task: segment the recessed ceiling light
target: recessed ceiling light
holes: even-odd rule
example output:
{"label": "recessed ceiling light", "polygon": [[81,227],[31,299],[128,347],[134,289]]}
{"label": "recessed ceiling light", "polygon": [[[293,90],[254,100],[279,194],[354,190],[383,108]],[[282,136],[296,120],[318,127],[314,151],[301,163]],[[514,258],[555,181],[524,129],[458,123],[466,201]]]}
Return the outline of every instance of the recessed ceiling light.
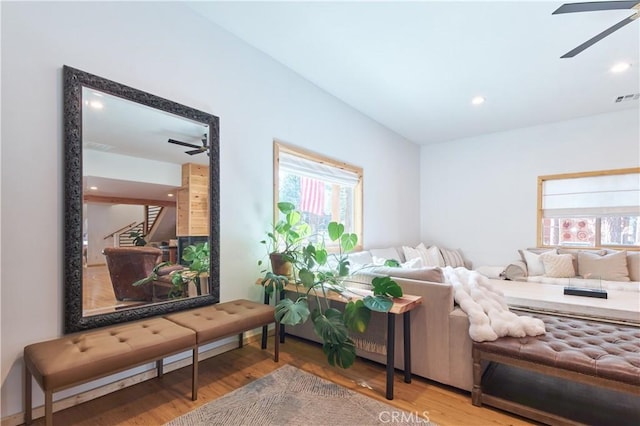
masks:
{"label": "recessed ceiling light", "polygon": [[623,72],[627,70],[631,67],[631,64],[622,62],[616,64],[610,68],[610,71],[614,73],[619,73]]}
{"label": "recessed ceiling light", "polygon": [[168,197],[172,197],[175,195],[171,193],[170,193],[166,195],[168,195]]}
{"label": "recessed ceiling light", "polygon": [[102,102],[96,101],[90,101],[89,105],[93,108],[98,109],[102,109],[103,107],[103,106]]}
{"label": "recessed ceiling light", "polygon": [[92,190],[96,190],[99,188],[96,186],[92,186],[88,189]]}
{"label": "recessed ceiling light", "polygon": [[475,96],[471,101],[472,104],[475,105],[479,105],[484,103],[485,102],[485,98],[481,96]]}

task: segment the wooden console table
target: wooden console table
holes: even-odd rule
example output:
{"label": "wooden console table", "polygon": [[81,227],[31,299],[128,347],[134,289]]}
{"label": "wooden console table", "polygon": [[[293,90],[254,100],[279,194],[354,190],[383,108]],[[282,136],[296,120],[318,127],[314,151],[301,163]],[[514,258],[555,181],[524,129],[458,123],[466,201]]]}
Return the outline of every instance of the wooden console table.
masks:
{"label": "wooden console table", "polygon": [[[387,314],[387,332],[386,345],[387,349],[386,368],[386,398],[390,400],[394,399],[394,374],[395,352],[395,321],[397,315],[402,315],[403,319],[404,368],[404,381],[411,384],[411,348],[410,315],[411,310],[422,304],[423,298],[418,296],[404,294],[401,298],[394,298],[392,308]],[[364,296],[357,295],[347,298],[335,292],[328,291],[325,297],[330,300],[345,303],[351,300],[355,300],[362,299]],[[290,284],[285,286],[284,291],[280,292],[278,300],[282,300],[285,291],[298,292],[298,289],[295,284]],[[280,323],[280,341],[284,344],[284,325]],[[267,333],[266,327],[263,327],[262,341],[266,343]],[[265,291],[264,304],[270,304],[270,297]],[[357,289],[357,293],[367,293],[367,290]],[[319,295],[319,297],[324,297],[324,295]]]}

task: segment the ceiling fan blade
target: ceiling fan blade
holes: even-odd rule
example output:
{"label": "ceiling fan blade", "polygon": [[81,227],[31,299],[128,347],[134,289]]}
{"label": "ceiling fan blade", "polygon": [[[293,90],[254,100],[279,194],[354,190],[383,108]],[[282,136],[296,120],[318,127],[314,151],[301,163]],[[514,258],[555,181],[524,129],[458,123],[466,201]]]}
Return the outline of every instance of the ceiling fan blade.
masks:
{"label": "ceiling fan blade", "polygon": [[197,145],[192,144],[179,141],[172,139],[168,139],[168,143],[170,143],[188,147],[195,148],[199,148],[199,146]]}
{"label": "ceiling fan blade", "polygon": [[562,58],[570,58],[576,55],[602,39],[635,20],[639,16],[636,14],[624,19],[611,27],[578,46],[561,57]]}
{"label": "ceiling fan blade", "polygon": [[202,149],[194,149],[196,150],[186,151],[185,152],[186,154],[193,155],[198,154],[204,152],[206,152]]}
{"label": "ceiling fan blade", "polygon": [[639,4],[639,1],[635,0],[636,1],[607,1],[595,2],[573,3],[564,4],[551,14],[573,13],[578,12],[610,10],[630,9]]}

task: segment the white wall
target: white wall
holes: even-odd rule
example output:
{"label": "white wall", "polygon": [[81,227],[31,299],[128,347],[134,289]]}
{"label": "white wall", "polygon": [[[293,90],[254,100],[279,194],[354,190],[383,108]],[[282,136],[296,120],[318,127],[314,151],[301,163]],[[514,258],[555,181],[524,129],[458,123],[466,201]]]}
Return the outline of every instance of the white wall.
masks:
{"label": "white wall", "polygon": [[87,265],[104,265],[106,261],[105,257],[102,253],[104,248],[115,246],[114,236],[105,240],[106,236],[135,222],[136,224],[144,221],[145,217],[145,213],[144,206],[138,205],[110,204],[102,203],[86,203],[86,215],[88,232]]}
{"label": "white wall", "polygon": [[542,175],[636,167],[640,166],[640,118],[637,109],[624,111],[470,138],[421,148],[421,237],[424,242],[450,248],[459,248],[474,265],[503,265],[519,258],[517,249],[536,246],[537,178]]}
{"label": "white wall", "polygon": [[[2,417],[21,411],[21,358],[24,345],[63,335],[63,214],[62,65],[66,64],[219,116],[221,127],[221,300],[241,298],[260,299],[260,290],[254,283],[259,270],[255,262],[263,253],[259,243],[272,218],[272,142],[274,138],[364,167],[365,191],[364,245],[370,247],[419,240],[418,190],[403,190],[419,180],[419,148],[365,117],[222,30],[203,20],[179,3],[56,3],[2,2],[2,252]],[[34,404],[43,402],[39,394]]]}

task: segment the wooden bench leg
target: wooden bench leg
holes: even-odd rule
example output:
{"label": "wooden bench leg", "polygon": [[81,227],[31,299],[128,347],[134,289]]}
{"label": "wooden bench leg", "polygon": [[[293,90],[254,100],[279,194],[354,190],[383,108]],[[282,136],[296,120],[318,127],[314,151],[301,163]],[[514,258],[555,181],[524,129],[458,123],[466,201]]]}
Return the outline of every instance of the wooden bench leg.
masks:
{"label": "wooden bench leg", "polygon": [[473,347],[472,353],[473,359],[473,377],[472,400],[472,404],[475,406],[482,406],[482,390],[481,383],[482,377],[481,358],[480,351]]}
{"label": "wooden bench leg", "polygon": [[280,346],[279,332],[280,326],[278,322],[275,323],[274,340],[274,362],[279,362],[279,344]]}
{"label": "wooden bench leg", "polygon": [[239,348],[243,348],[244,344],[244,333],[241,333],[238,335],[239,339]]}
{"label": "wooden bench leg", "polygon": [[32,424],[32,375],[25,361],[24,366],[24,399],[25,421],[26,426]]}
{"label": "wooden bench leg", "polygon": [[198,347],[195,347],[192,351],[192,401],[196,401],[198,397],[198,362],[199,364],[198,357]]}
{"label": "wooden bench leg", "polygon": [[50,390],[46,390],[45,393],[45,425],[48,426],[53,426],[53,392]]}
{"label": "wooden bench leg", "polygon": [[156,364],[157,376],[159,378],[163,377],[163,359],[158,359],[160,360],[156,360]]}

